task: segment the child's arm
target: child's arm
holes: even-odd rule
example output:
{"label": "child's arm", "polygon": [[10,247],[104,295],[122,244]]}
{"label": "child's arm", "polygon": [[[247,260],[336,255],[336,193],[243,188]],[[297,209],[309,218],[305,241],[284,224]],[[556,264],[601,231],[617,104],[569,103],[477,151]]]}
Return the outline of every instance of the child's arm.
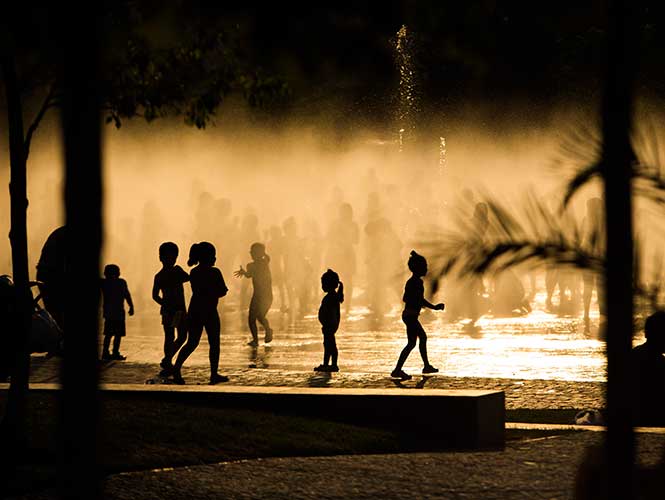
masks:
{"label": "child's arm", "polygon": [[162,306],[163,301],[159,294],[160,289],[158,284],[157,281],[157,277],[156,275],[153,283],[152,294],[152,299],[157,303]]}
{"label": "child's arm", "polygon": [[228,288],[226,285],[222,274],[221,271],[217,270],[218,276],[219,278],[217,284],[218,288],[217,293],[218,293],[218,297],[224,297],[227,293],[228,292]]}
{"label": "child's arm", "polygon": [[338,299],[340,303],[343,303],[344,301],[344,289],[343,284],[340,280],[339,285],[337,292]]}
{"label": "child's arm", "polygon": [[249,264],[247,270],[244,269],[241,264],[239,270],[235,271],[234,274],[235,277],[242,277],[251,278],[251,273]]}
{"label": "child's arm", "polygon": [[126,284],[125,285],[125,297],[124,297],[127,302],[129,306],[129,309],[128,314],[131,316],[135,315],[134,314],[134,307],[131,295]]}
{"label": "child's arm", "polygon": [[435,305],[431,303],[424,298],[423,297],[422,302],[423,306],[433,310],[444,310],[445,306],[445,304],[443,303],[439,303]]}

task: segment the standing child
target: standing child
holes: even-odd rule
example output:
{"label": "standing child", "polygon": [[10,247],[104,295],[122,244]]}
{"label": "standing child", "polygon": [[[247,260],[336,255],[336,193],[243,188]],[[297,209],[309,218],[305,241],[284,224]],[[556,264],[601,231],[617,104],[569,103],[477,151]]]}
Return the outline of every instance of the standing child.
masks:
{"label": "standing child", "polygon": [[[129,306],[128,314],[132,317],[134,313],[134,309],[133,302],[126,281],[120,277],[120,270],[118,266],[114,264],[105,265],[104,272],[105,278],[101,280],[101,289],[103,298],[104,336],[102,360],[126,360],[125,356],[121,355],[119,350],[120,346],[121,338],[126,335],[124,302],[126,301]],[[109,352],[110,343],[113,337],[113,354]]]}
{"label": "standing child", "polygon": [[424,307],[435,310],[443,310],[445,306],[442,302],[434,306],[424,298],[424,285],[422,279],[427,273],[427,262],[425,258],[412,250],[408,262],[409,270],[413,273],[406,283],[403,298],[405,305],[401,320],[405,323],[408,342],[400,354],[397,364],[390,376],[406,380],[413,378],[402,370],[404,364],[410,353],[416,345],[416,340],[419,339],[419,349],[424,365],[423,374],[435,373],[440,371],[429,363],[426,343],[428,338],[419,320],[420,309]]}
{"label": "standing child", "polygon": [[[162,263],[162,269],[155,275],[152,292],[152,299],[159,304],[164,332],[164,357],[160,364],[162,371],[159,375],[166,376],[173,371],[172,359],[185,342],[187,338],[186,321],[186,309],[183,284],[189,280],[189,276],[176,262],[179,250],[176,244],[172,242],[165,242],[159,246],[159,259]],[[177,337],[174,335],[177,330]]]}
{"label": "standing child", "polygon": [[218,370],[220,351],[220,319],[217,309],[219,298],[223,297],[229,292],[219,268],[213,267],[216,260],[216,251],[214,246],[207,241],[192,245],[189,255],[188,266],[195,266],[190,273],[190,278],[192,294],[187,315],[188,327],[188,339],[178,354],[173,370],[173,379],[176,384],[184,384],[185,382],[181,375],[181,368],[186,360],[199,344],[204,327],[205,328],[209,343],[210,379],[210,385],[228,381],[228,377],[218,374]]}
{"label": "standing child", "polygon": [[258,346],[258,334],[257,321],[262,325],[265,331],[265,344],[272,342],[273,332],[266,316],[272,304],[273,297],[272,290],[272,280],[269,266],[270,258],[265,251],[265,246],[261,243],[252,243],[250,248],[250,252],[253,262],[247,264],[246,271],[241,265],[239,270],[233,274],[237,277],[246,277],[252,279],[253,289],[253,294],[250,303],[248,317],[249,328],[252,335],[252,340],[247,344],[253,347]]}
{"label": "standing child", "polygon": [[[313,370],[324,372],[338,372],[338,350],[336,344],[335,334],[338,329],[340,321],[340,304],[344,302],[344,289],[343,284],[339,279],[338,274],[329,268],[321,277],[322,290],[327,293],[323,298],[319,310],[318,317],[322,327],[324,351],[323,364],[318,366]],[[332,365],[329,364],[332,359]]]}

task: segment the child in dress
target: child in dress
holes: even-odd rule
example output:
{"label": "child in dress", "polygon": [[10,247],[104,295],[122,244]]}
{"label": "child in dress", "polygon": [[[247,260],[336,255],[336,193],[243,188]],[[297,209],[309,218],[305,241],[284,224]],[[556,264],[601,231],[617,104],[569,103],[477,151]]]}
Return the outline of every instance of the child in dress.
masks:
{"label": "child in dress", "polygon": [[271,342],[273,337],[273,332],[266,316],[272,304],[273,297],[272,290],[272,279],[269,265],[270,261],[270,257],[266,254],[265,247],[262,243],[253,243],[250,248],[250,254],[253,261],[247,265],[246,271],[241,265],[239,270],[234,273],[234,277],[244,277],[252,279],[253,289],[253,294],[249,305],[248,322],[250,331],[252,335],[252,340],[247,344],[253,347],[258,346],[258,334],[257,321],[262,325],[265,331],[265,336],[264,340],[266,344]]}
{"label": "child in dress", "polygon": [[[186,308],[183,284],[189,280],[189,276],[176,262],[179,250],[176,244],[172,242],[166,242],[159,246],[159,258],[162,263],[162,269],[155,275],[152,292],[152,299],[159,304],[164,332],[164,356],[160,364],[162,369],[161,376],[167,376],[173,371],[172,359],[186,341],[187,337],[186,320]],[[177,330],[177,337],[174,335]]]}
{"label": "child in dress", "polygon": [[441,303],[433,305],[424,298],[424,285],[422,279],[427,273],[427,262],[425,258],[411,250],[408,266],[413,275],[407,280],[403,297],[405,304],[402,319],[405,324],[408,342],[400,354],[397,364],[390,376],[408,381],[412,377],[403,371],[403,365],[416,344],[416,340],[419,339],[419,349],[424,365],[422,373],[426,375],[440,371],[429,363],[426,344],[427,336],[419,320],[420,309],[424,307],[435,310],[444,310],[445,305]]}
{"label": "child in dress", "polygon": [[218,369],[220,353],[220,332],[221,328],[219,315],[217,309],[219,299],[227,294],[228,290],[220,270],[214,266],[216,259],[216,249],[210,242],[202,242],[191,246],[188,262],[189,266],[197,265],[190,271],[190,278],[192,294],[187,314],[188,328],[188,336],[187,341],[178,354],[173,370],[173,379],[175,384],[185,384],[181,374],[181,369],[185,361],[198,346],[205,327],[209,343],[210,379],[210,385],[228,381],[228,377],[219,374]]}
{"label": "child in dress", "polygon": [[[101,289],[103,298],[104,336],[102,360],[126,360],[125,356],[121,355],[119,350],[122,337],[126,336],[124,303],[126,301],[129,306],[128,314],[132,317],[134,313],[134,309],[133,302],[126,281],[120,277],[120,270],[118,266],[114,264],[105,265],[104,272],[105,278],[101,280]],[[113,338],[113,353],[108,352]]]}
{"label": "child in dress", "polygon": [[[315,368],[314,371],[329,372],[338,372],[338,350],[336,344],[335,334],[338,329],[340,321],[340,304],[344,302],[344,288],[337,273],[329,269],[321,276],[321,280],[322,290],[327,293],[323,298],[319,310],[318,317],[322,327],[324,351],[323,363]],[[331,360],[333,364],[329,364]]]}

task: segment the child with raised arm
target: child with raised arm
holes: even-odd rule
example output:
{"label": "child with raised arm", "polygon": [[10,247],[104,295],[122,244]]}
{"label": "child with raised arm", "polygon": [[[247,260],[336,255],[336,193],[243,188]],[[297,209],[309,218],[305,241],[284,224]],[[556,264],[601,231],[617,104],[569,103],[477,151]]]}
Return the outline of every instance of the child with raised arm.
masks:
{"label": "child with raised arm", "polygon": [[[103,298],[104,336],[102,360],[126,360],[125,356],[121,355],[119,350],[122,337],[126,336],[124,303],[126,301],[129,307],[128,314],[133,317],[134,311],[133,302],[126,281],[120,277],[120,270],[118,266],[114,264],[105,265],[104,272],[104,277],[101,281],[101,289]],[[113,338],[113,353],[109,352],[110,345]]]}
{"label": "child with raised arm", "polygon": [[192,245],[189,255],[188,266],[195,266],[190,273],[190,278],[192,294],[187,314],[188,328],[188,339],[178,354],[173,371],[173,380],[177,385],[186,383],[181,374],[181,369],[185,361],[198,346],[205,327],[209,343],[210,379],[210,385],[228,381],[228,377],[219,374],[218,369],[220,353],[220,332],[221,328],[219,315],[217,309],[219,299],[227,294],[228,290],[220,270],[214,266],[216,259],[216,251],[214,246],[207,241]]}
{"label": "child with raised arm", "polygon": [[273,337],[273,332],[266,316],[272,304],[273,297],[272,290],[272,279],[269,265],[270,257],[266,254],[265,245],[257,242],[252,244],[250,248],[250,254],[253,261],[247,264],[246,271],[241,265],[239,270],[234,273],[234,277],[244,277],[252,279],[253,293],[249,306],[248,321],[252,339],[248,344],[253,347],[258,346],[258,334],[257,321],[262,325],[265,331],[265,336],[264,340],[266,344],[271,342]]}
{"label": "child with raised arm", "polygon": [[[327,372],[338,372],[338,350],[336,344],[335,334],[338,329],[340,321],[340,304],[344,302],[344,291],[343,284],[339,279],[338,274],[329,268],[321,277],[322,290],[327,293],[323,298],[318,313],[318,317],[322,327],[324,351],[323,363],[315,368],[314,371]],[[333,364],[329,364],[331,360]]]}
{"label": "child with raised arm", "polygon": [[408,380],[413,378],[402,370],[403,365],[416,344],[416,340],[419,339],[419,349],[424,365],[422,373],[426,375],[440,371],[429,363],[426,344],[427,338],[425,331],[419,321],[419,315],[423,306],[434,310],[443,310],[445,306],[442,302],[434,306],[424,298],[424,285],[422,279],[427,273],[427,262],[425,258],[412,250],[408,262],[408,266],[413,275],[407,280],[403,297],[405,305],[402,315],[402,319],[405,324],[408,342],[400,354],[397,364],[390,377]]}
{"label": "child with raised arm", "polygon": [[[164,356],[160,363],[162,369],[161,376],[169,376],[173,369],[172,361],[174,356],[187,340],[186,317],[186,308],[183,284],[189,280],[189,275],[176,263],[179,251],[177,245],[172,242],[165,242],[159,246],[159,259],[162,263],[162,269],[155,275],[152,292],[152,299],[160,305],[160,311],[164,333]],[[174,335],[177,330],[177,337]]]}

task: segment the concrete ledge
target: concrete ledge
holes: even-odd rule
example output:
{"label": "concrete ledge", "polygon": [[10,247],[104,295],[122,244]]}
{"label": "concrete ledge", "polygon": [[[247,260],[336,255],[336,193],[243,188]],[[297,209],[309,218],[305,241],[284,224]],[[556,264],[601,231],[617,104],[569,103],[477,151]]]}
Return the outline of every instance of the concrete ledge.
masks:
{"label": "concrete ledge", "polygon": [[[166,385],[111,384],[102,386],[103,391],[115,398],[131,400],[137,398],[205,405],[222,408],[241,408],[268,411],[274,413],[313,417],[371,427],[394,429],[426,441],[434,441],[439,446],[454,448],[496,448],[504,446],[505,410],[504,392],[500,391],[472,390],[410,389],[391,388],[383,389],[275,387],[239,386],[220,385],[216,386],[188,385],[182,386]],[[58,384],[31,384],[31,392],[60,390]]]}

